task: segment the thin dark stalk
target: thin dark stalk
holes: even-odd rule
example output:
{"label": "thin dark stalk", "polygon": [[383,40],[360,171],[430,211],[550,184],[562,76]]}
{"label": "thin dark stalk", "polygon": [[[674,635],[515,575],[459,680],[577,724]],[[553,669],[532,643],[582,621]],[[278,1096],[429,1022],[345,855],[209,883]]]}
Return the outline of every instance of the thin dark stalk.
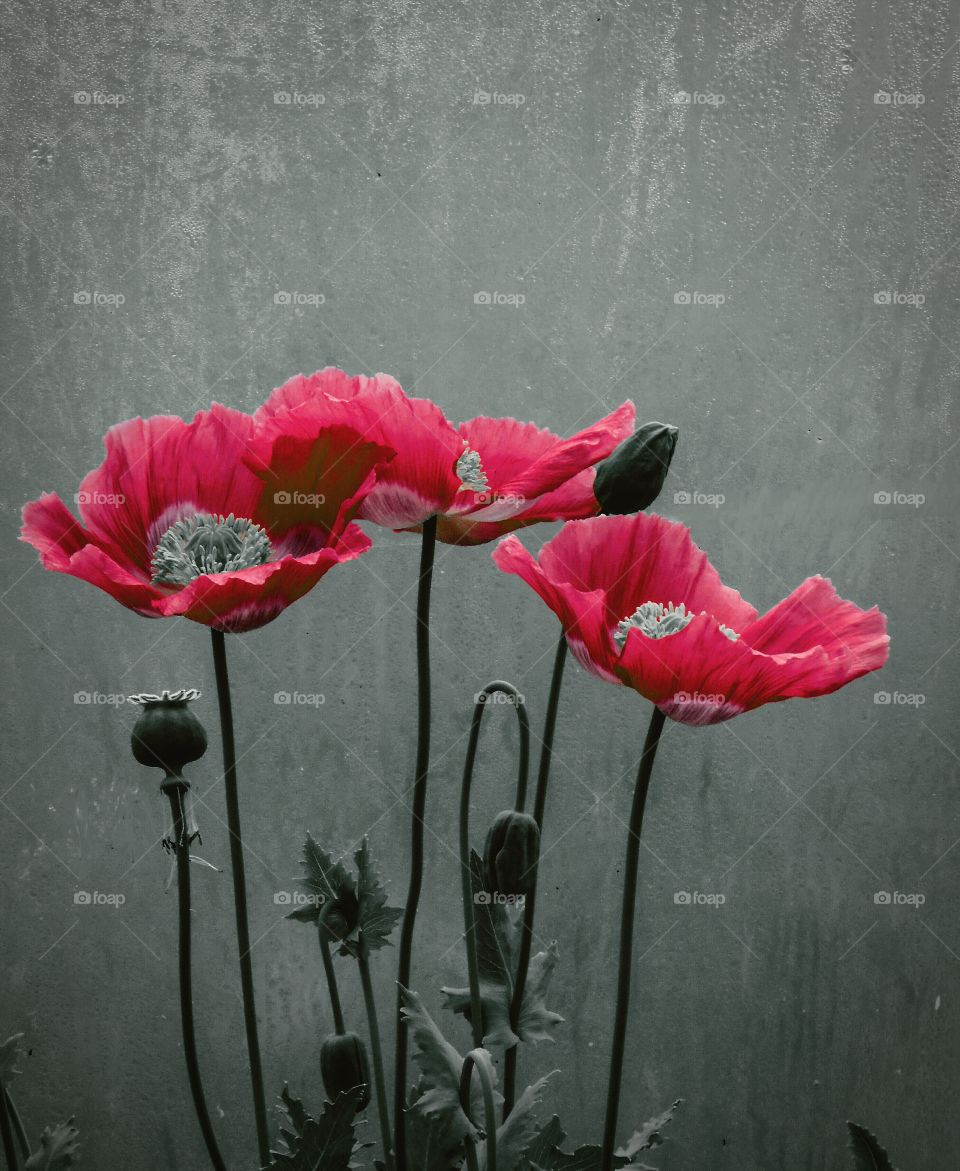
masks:
{"label": "thin dark stalk", "polygon": [[[542,833],[555,729],[567,652],[566,636],[561,633],[556,650],[541,745],[541,754],[534,800],[533,816]],[[519,956],[510,1013],[511,1028],[516,1032],[519,1024],[532,946],[538,876],[535,871],[525,901]],[[504,1059],[503,1119],[507,1118],[513,1109],[516,1093],[516,1077],[519,1048],[519,1043],[506,1051]],[[523,808],[519,802],[517,808]]]}
{"label": "thin dark stalk", "polygon": [[616,1004],[612,1035],[610,1070],[600,1171],[612,1171],[618,1116],[629,1006],[633,957],[632,953],[640,841],[645,805],[655,757],[666,718],[659,708],[654,708],[647,732],[637,777],[630,817],[625,861]]}
{"label": "thin dark stalk", "polygon": [[184,1052],[193,1104],[211,1163],[215,1171],[226,1171],[226,1166],[218,1147],[207,1108],[200,1074],[196,1043],[192,985],[191,890],[189,843],[183,801],[187,784],[178,778],[168,777],[162,787],[169,797],[173,821],[173,846],[176,856],[179,920],[179,979],[181,1020]]}
{"label": "thin dark stalk", "polygon": [[482,1046],[483,1027],[476,942],[476,929],[469,840],[469,810],[473,774],[483,713],[492,694],[501,693],[510,697],[517,712],[520,729],[521,750],[517,790],[517,798],[521,808],[526,793],[529,752],[529,721],[518,691],[511,684],[498,680],[486,685],[476,698],[472,719],[461,787],[459,819],[459,843],[462,897],[471,1009],[471,1023],[474,1047]]}
{"label": "thin dark stalk", "polygon": [[0,1129],[5,1157],[9,1171],[18,1171],[19,1166],[10,1115],[8,1110],[6,1094],[5,1092],[0,1095]]}
{"label": "thin dark stalk", "polygon": [[391,1133],[381,1040],[373,988],[370,974],[368,952],[365,944],[361,938],[358,961],[369,1031],[374,1074],[375,1088],[384,1162],[387,1171],[394,1171],[394,1160],[391,1145]]}
{"label": "thin dark stalk", "polygon": [[[460,1081],[460,1100],[461,1108],[471,1122],[471,1086],[472,1076],[475,1070],[480,1079],[484,1105],[485,1155],[485,1171],[496,1171],[497,1159],[497,1124],[493,1086],[493,1077],[489,1062],[489,1055],[485,1049],[478,1047],[467,1054],[462,1067]],[[468,1134],[464,1140],[468,1167],[473,1171],[477,1167],[476,1147],[472,1137]]]}
{"label": "thin dark stalk", "polygon": [[225,795],[229,837],[243,1008],[260,1164],[265,1167],[270,1161],[268,1124],[255,1004],[246,890],[245,867],[240,818],[233,719],[224,633],[211,628],[212,644],[223,745]]}
{"label": "thin dark stalk", "polygon": [[340,1037],[345,1033],[345,1026],[335,970],[329,944],[328,934],[321,918],[318,931],[319,944],[326,978],[334,1020],[335,1033]]}
{"label": "thin dark stalk", "polygon": [[22,1154],[24,1161],[28,1160],[30,1155],[30,1147],[25,1128],[18,1110],[8,1089],[4,1088],[3,1093],[6,1100],[6,1104]]}
{"label": "thin dark stalk", "polygon": [[437,519],[434,515],[423,523],[421,553],[418,583],[416,641],[418,703],[417,722],[417,744],[412,812],[410,878],[399,944],[394,1100],[395,1150],[399,1171],[406,1171],[405,1128],[407,1057],[407,1034],[401,1011],[403,1005],[401,988],[409,988],[414,927],[422,887],[424,856],[424,829],[430,749],[431,698],[429,646],[429,624],[430,598],[436,539]]}

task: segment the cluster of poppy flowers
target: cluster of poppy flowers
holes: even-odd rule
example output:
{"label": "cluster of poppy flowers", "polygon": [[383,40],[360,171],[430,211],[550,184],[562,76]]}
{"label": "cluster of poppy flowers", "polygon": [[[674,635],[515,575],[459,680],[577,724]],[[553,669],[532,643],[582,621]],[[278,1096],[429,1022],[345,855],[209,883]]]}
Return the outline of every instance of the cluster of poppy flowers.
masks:
{"label": "cluster of poppy flowers", "polygon": [[[721,580],[685,526],[630,508],[629,479],[656,448],[636,441],[634,405],[629,402],[568,439],[511,418],[478,417],[455,427],[430,400],[410,397],[388,375],[354,376],[329,368],[287,381],[252,415],[215,404],[188,423],[175,415],[129,420],[105,435],[106,459],[79,485],[79,522],[54,492],[25,506],[22,537],[38,550],[44,567],[89,581],[137,613],[153,617],[183,616],[222,631],[243,632],[264,625],[309,591],[334,565],[362,555],[372,544],[356,520],[413,532],[435,517],[437,540],[456,545],[484,544],[540,521],[568,522],[536,559],[511,535],[493,553],[500,570],[521,576],[557,614],[576,658],[596,676],[633,687],[682,723],[713,723],[775,700],[828,693],[885,662],[888,642],[884,615],[840,599],[827,580],[812,577],[763,617]],[[667,461],[677,432],[656,424]]]}

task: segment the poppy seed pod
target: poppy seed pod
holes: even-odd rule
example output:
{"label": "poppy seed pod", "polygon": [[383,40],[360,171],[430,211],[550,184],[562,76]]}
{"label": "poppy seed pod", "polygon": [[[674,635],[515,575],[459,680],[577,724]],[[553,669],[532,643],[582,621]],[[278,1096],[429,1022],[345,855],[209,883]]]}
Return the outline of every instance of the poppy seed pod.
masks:
{"label": "poppy seed pod", "polygon": [[487,834],[484,849],[484,872],[488,890],[510,895],[527,895],[535,882],[540,843],[540,833],[536,820],[528,814],[506,809],[495,818]]}
{"label": "poppy seed pod", "polygon": [[657,422],[651,422],[644,425],[617,447],[609,457],[597,464],[593,492],[604,514],[630,514],[648,508],[660,494],[673,456],[679,433],[677,427]]}
{"label": "poppy seed pod", "polygon": [[161,695],[139,695],[130,697],[130,701],[141,704],[143,709],[134,727],[131,737],[131,746],[135,759],[144,766],[161,768],[169,775],[179,776],[186,764],[200,758],[207,749],[207,735],[202,725],[189,709],[189,701],[198,698],[200,693],[192,689],[173,692],[164,691]]}
{"label": "poppy seed pod", "polygon": [[322,1044],[320,1057],[322,1080],[327,1094],[334,1103],[340,1094],[348,1092],[359,1086],[363,1086],[364,1090],[357,1106],[358,1111],[366,1108],[370,1101],[369,1087],[370,1083],[369,1068],[366,1048],[361,1038],[352,1031],[339,1035],[329,1035]]}

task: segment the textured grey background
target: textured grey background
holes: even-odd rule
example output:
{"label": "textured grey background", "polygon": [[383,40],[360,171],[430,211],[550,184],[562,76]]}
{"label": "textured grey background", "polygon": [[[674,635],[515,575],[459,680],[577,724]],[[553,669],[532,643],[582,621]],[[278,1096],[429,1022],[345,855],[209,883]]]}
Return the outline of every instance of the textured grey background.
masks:
{"label": "textured grey background", "polygon": [[[960,1027],[957,675],[956,382],[959,9],[943,0],[882,6],[839,0],[734,4],[457,4],[408,0],[316,6],[176,0],[170,4],[2,3],[7,136],[0,191],[4,252],[3,461],[4,779],[0,821],[3,1030],[25,1029],[30,1050],[16,1093],[32,1127],[76,1111],[90,1168],[205,1167],[183,1075],[175,997],[175,906],[158,846],[166,818],[155,780],[128,756],[129,712],[73,697],[196,684],[213,745],[198,769],[205,856],[227,862],[208,636],[198,625],[143,621],[86,585],[42,572],[16,537],[21,503],[47,488],[71,498],[111,422],[142,412],[190,413],[213,398],[247,409],[290,374],[334,363],[354,371],[386,370],[457,417],[510,412],[567,433],[632,396],[642,417],[676,422],[683,433],[662,510],[686,522],[728,580],[764,609],[814,571],[830,574],[843,595],[889,613],[893,648],[888,668],[828,699],[779,705],[705,731],[670,726],[648,809],[622,1132],[680,1095],[687,1103],[656,1160],[663,1169],[841,1168],[846,1116],[876,1128],[903,1169],[935,1171],[960,1163],[955,1116]],[[412,584],[418,540],[377,532],[375,549],[259,633],[230,639],[266,1079],[319,1099],[318,1040],[330,1028],[313,934],[280,919],[273,892],[289,888],[305,828],[344,850],[367,828],[398,900],[405,890],[407,814],[389,790],[410,784],[414,747]],[[541,935],[560,939],[562,965],[552,1005],[567,1017],[556,1043],[523,1058],[524,1075],[559,1067],[552,1099],[574,1139],[599,1141],[613,981],[618,868],[646,704],[575,669],[567,675],[545,843]],[[500,577],[485,550],[442,550],[435,587],[435,761],[416,982],[439,1013],[438,985],[463,979],[451,827],[472,694],[493,675],[517,681],[539,730],[555,636],[554,619],[517,580]],[[228,876],[195,872],[199,1043],[216,1124],[232,1166],[254,1166]],[[507,799],[515,732],[507,711],[486,729],[475,816],[478,830]],[[124,893],[121,910],[75,907],[76,889]],[[676,907],[676,889],[725,893],[723,909]],[[322,709],[275,707],[275,691],[324,692]],[[475,306],[479,290],[525,294],[522,308]],[[277,290],[324,294],[321,308],[275,306]],[[874,891],[924,893],[923,907],[875,905]],[[725,295],[720,307],[675,304],[680,290]],[[79,291],[124,295],[120,308],[75,304]],[[922,506],[874,503],[880,491],[924,494]],[[378,995],[389,1006],[394,955],[377,966]],[[722,505],[674,503],[681,491],[725,496]],[[923,704],[873,702],[878,690],[925,697]],[[475,103],[476,91],[523,95],[523,103]],[[276,105],[274,93],[322,94],[313,104]],[[924,296],[923,304],[876,304],[883,292]]]}

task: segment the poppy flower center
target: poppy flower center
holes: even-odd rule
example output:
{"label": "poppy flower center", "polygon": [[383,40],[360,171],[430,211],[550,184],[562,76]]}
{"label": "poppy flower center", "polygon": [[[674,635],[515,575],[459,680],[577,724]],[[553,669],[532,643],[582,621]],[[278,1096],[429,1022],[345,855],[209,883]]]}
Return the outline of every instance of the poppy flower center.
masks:
{"label": "poppy flower center", "polygon": [[480,455],[477,451],[468,447],[459,457],[456,466],[456,473],[461,479],[462,487],[481,493],[487,491],[489,487],[488,479],[482,467]]}
{"label": "poppy flower center", "polygon": [[[687,611],[684,602],[675,607],[673,601],[665,604],[648,601],[637,608],[633,613],[619,622],[613,637],[619,650],[623,649],[630,631],[635,628],[648,638],[657,639],[680,633],[696,616]],[[739,638],[738,633],[725,625],[719,624],[720,631],[733,642]]]}
{"label": "poppy flower center", "polygon": [[235,571],[264,564],[270,559],[272,550],[266,531],[247,518],[200,513],[177,521],[161,537],[154,552],[151,563],[153,584],[172,585],[186,585],[201,575]]}

